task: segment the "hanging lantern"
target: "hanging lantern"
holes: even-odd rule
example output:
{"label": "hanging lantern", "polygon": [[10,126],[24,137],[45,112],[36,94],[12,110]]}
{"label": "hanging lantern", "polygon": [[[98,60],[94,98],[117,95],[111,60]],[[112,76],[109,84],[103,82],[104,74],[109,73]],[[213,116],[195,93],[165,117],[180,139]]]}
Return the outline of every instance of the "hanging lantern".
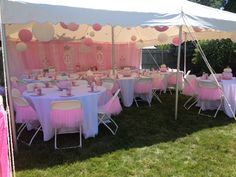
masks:
{"label": "hanging lantern", "polygon": [[66,24],[64,22],[60,22],[60,24],[62,28],[67,29],[68,28]]}
{"label": "hanging lantern", "polygon": [[167,26],[156,26],[154,27],[157,31],[162,32],[163,32],[169,29],[169,27]]}
{"label": "hanging lantern", "polygon": [[74,31],[78,30],[79,27],[80,26],[74,23],[71,23],[67,25],[67,27],[69,30]]}
{"label": "hanging lantern", "polygon": [[137,39],[138,38],[134,35],[132,35],[131,38],[132,41],[136,41]]}
{"label": "hanging lantern", "polygon": [[162,33],[158,35],[158,41],[161,43],[163,43],[167,42],[168,38],[168,35],[164,33]]}
{"label": "hanging lantern", "polygon": [[20,52],[22,52],[26,50],[27,49],[27,45],[23,42],[20,42],[16,44],[16,50]]}
{"label": "hanging lantern", "polygon": [[236,44],[236,33],[235,33],[231,35],[231,39],[233,43],[234,41]]}
{"label": "hanging lantern", "polygon": [[94,37],[95,35],[95,34],[92,30],[89,34],[90,37]]}
{"label": "hanging lantern", "polygon": [[27,42],[32,40],[32,35],[31,31],[30,31],[26,29],[23,29],[21,30],[20,31],[18,34],[19,38],[22,42]]}
{"label": "hanging lantern", "polygon": [[[176,46],[179,46],[179,39],[180,41],[179,36],[178,38],[177,36],[172,39],[172,44]],[[182,43],[182,42],[181,41],[181,43]]]}
{"label": "hanging lantern", "polygon": [[201,32],[203,30],[201,28],[197,27],[193,27],[193,30],[196,32]]}
{"label": "hanging lantern", "polygon": [[47,42],[53,39],[55,31],[54,30],[54,26],[49,23],[37,23],[33,25],[32,30],[33,34],[37,40],[43,42]]}
{"label": "hanging lantern", "polygon": [[92,26],[93,30],[98,31],[100,31],[102,27],[100,24],[97,23]]}
{"label": "hanging lantern", "polygon": [[91,46],[93,44],[93,40],[90,38],[85,38],[84,40],[83,38],[83,43],[87,46]]}

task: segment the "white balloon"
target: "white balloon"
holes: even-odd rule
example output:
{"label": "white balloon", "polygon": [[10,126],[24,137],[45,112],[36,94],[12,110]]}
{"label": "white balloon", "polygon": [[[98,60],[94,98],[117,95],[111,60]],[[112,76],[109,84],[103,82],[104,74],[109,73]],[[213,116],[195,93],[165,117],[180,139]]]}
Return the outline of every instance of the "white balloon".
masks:
{"label": "white balloon", "polygon": [[231,40],[236,43],[236,33],[235,33],[231,35]]}
{"label": "white balloon", "polygon": [[38,41],[45,42],[47,42],[53,39],[55,31],[53,25],[52,25],[49,23],[35,23],[32,28],[32,32],[35,37]]}
{"label": "white balloon", "polygon": [[27,49],[27,45],[23,42],[20,42],[16,44],[16,50],[20,52],[25,51]]}
{"label": "white balloon", "polygon": [[165,43],[168,39],[168,35],[164,33],[162,33],[158,35],[158,41],[161,43]]}

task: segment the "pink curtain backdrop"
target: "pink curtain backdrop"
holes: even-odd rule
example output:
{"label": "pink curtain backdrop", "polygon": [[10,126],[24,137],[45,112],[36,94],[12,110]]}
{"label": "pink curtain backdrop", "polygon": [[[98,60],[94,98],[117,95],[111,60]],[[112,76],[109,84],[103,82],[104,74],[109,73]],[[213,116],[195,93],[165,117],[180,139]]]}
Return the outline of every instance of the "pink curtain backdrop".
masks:
{"label": "pink curtain backdrop", "polygon": [[6,113],[3,107],[3,105],[0,105],[0,177],[10,177],[9,163],[8,154],[8,150],[7,137],[8,135],[7,130]]}
{"label": "pink curtain backdrop", "polygon": [[[95,67],[99,70],[104,70],[111,69],[112,48],[111,43],[93,43],[92,45],[88,46],[82,43],[78,42],[53,41],[47,42],[39,42],[37,41],[27,42],[27,49],[22,52],[16,51],[16,46],[17,42],[8,40],[8,54],[10,67],[10,71],[11,75],[19,76],[19,74],[26,73],[33,69],[37,69],[46,68],[49,66],[55,67],[57,71],[65,71],[69,69],[75,69],[78,64],[81,71],[86,71],[91,67]],[[129,44],[116,44],[115,50],[116,66],[117,68],[121,68],[125,66],[134,66],[139,69],[140,59],[140,49],[136,48],[135,44],[131,43]]]}

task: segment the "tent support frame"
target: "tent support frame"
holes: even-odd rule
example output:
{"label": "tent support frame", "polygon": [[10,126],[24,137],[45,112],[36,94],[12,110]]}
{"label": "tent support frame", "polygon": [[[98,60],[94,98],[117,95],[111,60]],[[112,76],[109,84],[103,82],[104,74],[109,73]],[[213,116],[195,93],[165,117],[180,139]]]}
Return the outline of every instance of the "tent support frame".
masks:
{"label": "tent support frame", "polygon": [[175,106],[175,120],[177,120],[178,116],[178,101],[179,85],[179,76],[178,78],[180,71],[180,63],[181,51],[182,35],[182,29],[183,29],[182,25],[180,26],[179,27],[179,40],[178,51],[177,66],[176,81],[176,91]]}

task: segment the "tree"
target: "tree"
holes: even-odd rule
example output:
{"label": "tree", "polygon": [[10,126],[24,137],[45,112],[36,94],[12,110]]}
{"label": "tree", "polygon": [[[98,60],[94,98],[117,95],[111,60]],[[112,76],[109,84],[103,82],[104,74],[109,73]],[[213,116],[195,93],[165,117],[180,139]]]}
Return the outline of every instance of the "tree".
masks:
{"label": "tree", "polygon": [[227,11],[234,12],[236,12],[236,1],[234,0],[229,0],[224,9]]}
{"label": "tree", "polygon": [[218,9],[225,6],[226,2],[225,0],[190,0],[190,1],[198,3],[204,5],[216,8],[218,8]]}

